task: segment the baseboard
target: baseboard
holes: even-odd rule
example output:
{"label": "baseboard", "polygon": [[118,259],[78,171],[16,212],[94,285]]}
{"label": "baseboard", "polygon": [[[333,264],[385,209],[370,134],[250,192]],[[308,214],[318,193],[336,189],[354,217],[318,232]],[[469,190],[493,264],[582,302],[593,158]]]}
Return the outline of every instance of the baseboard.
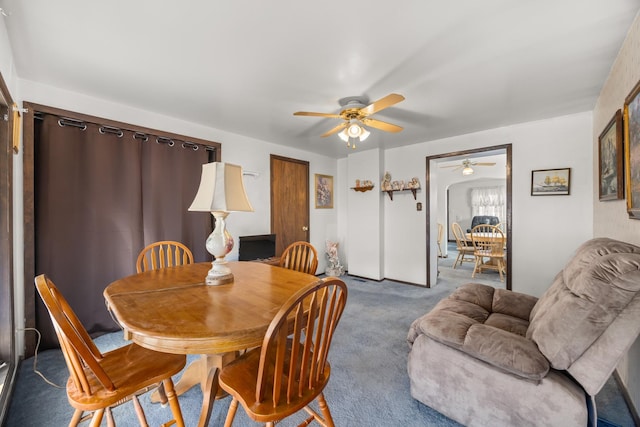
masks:
{"label": "baseboard", "polygon": [[632,400],[629,392],[626,386],[622,380],[616,368],[613,373],[613,376],[618,386],[630,412],[636,426],[640,426],[640,416],[638,410],[635,406]]}

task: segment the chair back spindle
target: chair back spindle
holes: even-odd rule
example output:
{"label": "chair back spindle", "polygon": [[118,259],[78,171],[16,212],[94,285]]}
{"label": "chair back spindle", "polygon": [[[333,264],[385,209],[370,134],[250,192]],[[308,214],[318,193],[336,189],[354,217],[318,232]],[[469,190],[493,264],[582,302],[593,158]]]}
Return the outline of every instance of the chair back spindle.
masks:
{"label": "chair back spindle", "polygon": [[136,263],[136,267],[137,273],[156,269],[176,266],[194,263],[193,254],[187,246],[179,242],[173,241],[158,241],[147,246],[142,250],[138,256]]}

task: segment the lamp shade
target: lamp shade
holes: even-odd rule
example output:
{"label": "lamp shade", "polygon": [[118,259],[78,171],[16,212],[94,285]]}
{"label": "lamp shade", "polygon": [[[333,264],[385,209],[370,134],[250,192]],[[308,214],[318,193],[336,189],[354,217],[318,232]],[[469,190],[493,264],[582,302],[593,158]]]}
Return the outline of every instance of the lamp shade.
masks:
{"label": "lamp shade", "polygon": [[229,212],[236,211],[253,211],[245,190],[241,166],[227,163],[215,162],[202,164],[202,172],[200,184],[194,200],[188,210],[191,211],[204,211],[208,212],[221,211]]}

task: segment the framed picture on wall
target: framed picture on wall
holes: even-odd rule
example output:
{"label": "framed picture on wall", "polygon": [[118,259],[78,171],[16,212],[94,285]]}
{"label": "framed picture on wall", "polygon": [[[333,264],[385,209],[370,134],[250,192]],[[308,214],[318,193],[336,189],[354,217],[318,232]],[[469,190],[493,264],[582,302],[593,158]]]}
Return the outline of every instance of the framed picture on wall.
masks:
{"label": "framed picture on wall", "polygon": [[602,132],[599,137],[599,201],[624,199],[624,173],[623,130],[622,111],[618,110]]}
{"label": "framed picture on wall", "polygon": [[532,196],[555,195],[570,195],[570,168],[564,168],[560,169],[532,170],[531,194]]}
{"label": "framed picture on wall", "polygon": [[319,174],[315,174],[315,208],[320,209],[329,209],[333,208],[333,200],[334,196],[333,187],[333,176]]}
{"label": "framed picture on wall", "polygon": [[636,219],[640,219],[640,80],[625,99],[624,108],[625,148],[625,159],[627,192],[627,210],[630,218]]}

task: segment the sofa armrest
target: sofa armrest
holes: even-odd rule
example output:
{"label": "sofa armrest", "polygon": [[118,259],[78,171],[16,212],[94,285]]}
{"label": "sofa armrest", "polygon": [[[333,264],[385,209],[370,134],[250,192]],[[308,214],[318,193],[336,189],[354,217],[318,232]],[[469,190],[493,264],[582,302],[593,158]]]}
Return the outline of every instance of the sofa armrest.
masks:
{"label": "sofa armrest", "polygon": [[539,381],[547,375],[550,367],[548,361],[533,341],[521,336],[483,324],[475,324],[469,328],[463,345],[459,349],[504,371],[530,380]]}
{"label": "sofa armrest", "polygon": [[539,298],[525,294],[497,288],[493,293],[492,310],[493,313],[499,313],[529,321],[531,311],[537,302]]}

